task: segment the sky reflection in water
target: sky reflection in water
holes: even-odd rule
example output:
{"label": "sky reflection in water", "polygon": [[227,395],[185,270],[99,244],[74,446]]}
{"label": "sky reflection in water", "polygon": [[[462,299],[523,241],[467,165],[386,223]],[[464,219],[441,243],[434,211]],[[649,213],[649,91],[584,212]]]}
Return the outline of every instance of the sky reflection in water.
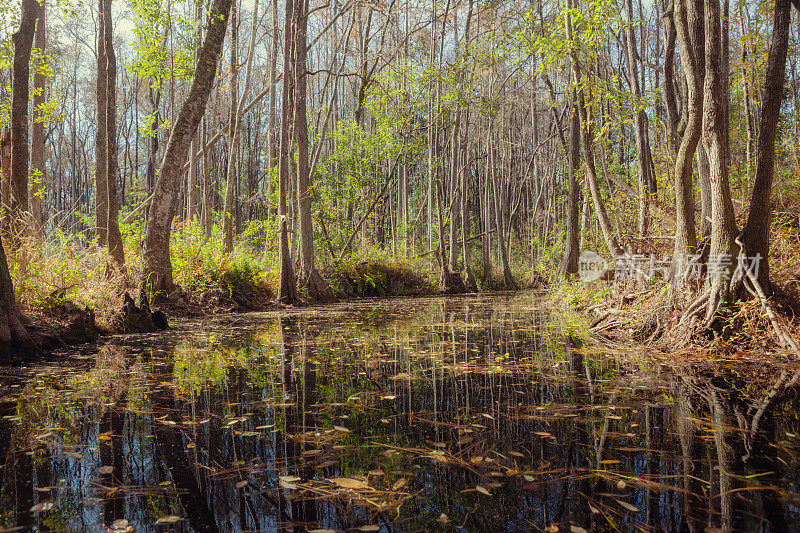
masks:
{"label": "sky reflection in water", "polygon": [[408,530],[523,531],[559,527],[561,531],[647,530],[703,531],[709,528],[782,531],[798,528],[798,423],[795,368],[733,362],[703,365],[581,347],[559,318],[530,294],[372,301],[186,323],[165,335],[113,338],[99,348],[7,374],[0,429],[1,456],[0,526],[72,531],[134,530],[139,531]]}

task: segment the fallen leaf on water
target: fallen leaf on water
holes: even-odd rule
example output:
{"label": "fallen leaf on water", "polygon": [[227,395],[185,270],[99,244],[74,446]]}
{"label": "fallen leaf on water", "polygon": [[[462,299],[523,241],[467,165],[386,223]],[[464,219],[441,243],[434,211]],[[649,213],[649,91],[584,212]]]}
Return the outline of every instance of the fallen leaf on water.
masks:
{"label": "fallen leaf on water", "polygon": [[602,460],[598,463],[602,465],[613,464],[618,464],[622,462],[620,460],[610,459],[605,459],[607,460]]}
{"label": "fallen leaf on water", "polygon": [[336,533],[337,530],[321,528],[316,528],[318,529],[310,529],[309,528],[308,533]]}
{"label": "fallen leaf on water", "polygon": [[356,528],[356,530],[365,532],[369,532],[380,531],[381,527],[377,525],[367,525]]}
{"label": "fallen leaf on water", "polygon": [[172,515],[165,515],[156,520],[157,525],[158,524],[173,524],[181,520],[182,520],[182,518],[178,516]]}
{"label": "fallen leaf on water", "polygon": [[622,507],[632,512],[639,513],[641,509],[639,509],[633,505],[621,500],[617,499],[614,500]]}
{"label": "fallen leaf on water", "polygon": [[589,532],[585,529],[579,526],[571,525],[570,528],[571,533],[587,533]]}
{"label": "fallen leaf on water", "polygon": [[98,468],[98,472],[102,474],[109,474],[114,471],[114,467],[109,465],[110,466],[102,466]]}
{"label": "fallen leaf on water", "polygon": [[392,400],[396,399],[396,396],[394,395],[388,395],[380,397],[382,398],[380,399],[384,400]]}
{"label": "fallen leaf on water", "polygon": [[320,449],[310,449],[308,450],[303,450],[305,451],[301,452],[301,455],[315,455],[320,453],[323,451]]}
{"label": "fallen leaf on water", "polygon": [[558,533],[559,531],[559,527],[553,524],[554,525],[547,526],[545,530],[548,533]]}
{"label": "fallen leaf on water", "polygon": [[441,523],[442,524],[446,524],[450,522],[450,520],[445,513],[441,513],[439,517],[437,518],[437,522]]}
{"label": "fallen leaf on water", "polygon": [[43,512],[52,509],[54,505],[53,502],[41,502],[37,504],[30,508],[30,512],[35,513]]}
{"label": "fallen leaf on water", "polygon": [[237,483],[236,482],[235,488],[238,489],[242,488],[248,485],[248,481],[244,480]]}
{"label": "fallen leaf on water", "polygon": [[353,432],[349,429],[345,427],[341,426],[333,426],[334,429],[340,432],[346,433],[350,433]]}
{"label": "fallen leaf on water", "polygon": [[491,494],[489,490],[484,487],[477,485],[476,487],[476,491],[488,496],[491,496]]}
{"label": "fallen leaf on water", "polygon": [[626,488],[626,482],[622,480],[619,480],[616,485],[619,490],[622,490]]}
{"label": "fallen leaf on water", "polygon": [[349,489],[366,489],[370,487],[363,481],[357,479],[344,477],[340,477],[331,479],[332,482],[341,487]]}
{"label": "fallen leaf on water", "polygon": [[408,479],[404,477],[399,479],[392,485],[392,490],[399,490],[403,488],[408,483]]}

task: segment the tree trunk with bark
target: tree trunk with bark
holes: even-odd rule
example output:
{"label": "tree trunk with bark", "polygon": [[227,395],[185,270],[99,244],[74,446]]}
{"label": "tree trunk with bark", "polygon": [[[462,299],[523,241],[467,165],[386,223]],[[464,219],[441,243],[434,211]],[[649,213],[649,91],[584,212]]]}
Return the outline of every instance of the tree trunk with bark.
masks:
{"label": "tree trunk with bark", "polygon": [[205,111],[216,73],[230,12],[231,0],[213,0],[209,13],[206,32],[198,56],[194,79],[186,99],[181,108],[173,125],[158,180],[155,185],[147,224],[143,250],[143,287],[155,293],[171,293],[174,289],[169,241],[172,221],[178,209],[180,183],[190,144]]}
{"label": "tree trunk with bark", "polygon": [[673,0],[669,0],[662,18],[662,24],[665,44],[664,67],[664,81],[662,87],[665,105],[667,133],[672,150],[677,153],[679,146],[680,115],[678,110],[677,95],[677,89],[675,79],[675,58],[677,42],[677,34],[675,22],[675,6]]}
{"label": "tree trunk with bark", "polygon": [[105,35],[106,27],[104,19],[111,14],[106,13],[106,0],[98,0],[98,29],[96,58],[97,62],[96,77],[96,117],[95,150],[95,220],[96,234],[99,246],[106,246],[107,242],[108,208],[108,145],[107,127],[108,111],[108,89],[106,40]]}
{"label": "tree trunk with bark", "polygon": [[306,104],[307,82],[307,29],[308,7],[307,0],[295,0],[295,13],[294,17],[295,35],[295,98],[294,131],[297,153],[299,252],[300,271],[299,272],[299,286],[308,288],[310,296],[316,300],[323,301],[331,300],[333,296],[327,283],[318,272],[315,266],[312,213],[311,212],[312,188],[312,179],[309,166],[309,148]]}
{"label": "tree trunk with bark", "polygon": [[695,202],[692,190],[692,164],[702,132],[703,108],[703,83],[705,71],[703,0],[675,0],[674,14],[680,55],[687,86],[687,121],[676,157],[675,167],[676,218],[675,253],[678,257],[694,253],[697,246],[697,240],[695,226]]}
{"label": "tree trunk with bark", "polygon": [[491,126],[489,130],[490,136],[490,174],[492,198],[495,216],[494,221],[498,244],[498,248],[505,286],[508,289],[518,290],[519,286],[513,277],[508,260],[505,235],[505,229],[503,217],[503,204],[501,196],[502,190],[502,186],[497,175],[497,167],[499,163],[496,159],[496,143],[491,134],[492,129]]}
{"label": "tree trunk with bark", "polygon": [[728,95],[723,46],[723,25],[720,12],[720,0],[706,0],[705,11],[705,65],[703,127],[703,140],[709,160],[709,181],[711,193],[711,243],[708,274],[709,295],[705,320],[707,325],[711,324],[719,307],[730,299],[729,283],[738,252],[738,246],[735,242],[738,231],[731,196],[728,172]]}
{"label": "tree trunk with bark", "polygon": [[286,0],[284,32],[285,43],[284,50],[284,65],[282,87],[281,125],[279,156],[279,177],[278,234],[279,268],[278,300],[283,303],[295,303],[297,299],[297,291],[293,260],[289,249],[287,196],[291,182],[290,175],[290,135],[289,126],[293,118],[292,92],[294,88],[293,61],[293,24],[294,2],[304,0]]}
{"label": "tree trunk with bark", "polygon": [[10,219],[10,203],[11,189],[10,185],[11,169],[11,154],[12,148],[11,133],[9,129],[4,128],[0,142],[0,170],[2,174],[0,186],[0,234],[5,237],[9,237]]}
{"label": "tree trunk with bark", "polygon": [[107,155],[106,186],[107,211],[106,230],[108,248],[110,257],[116,268],[124,272],[125,268],[124,248],[119,226],[118,215],[119,203],[117,197],[117,186],[120,176],[118,160],[119,145],[117,134],[116,86],[117,69],[116,56],[113,44],[113,30],[111,0],[102,0],[104,5],[102,20],[104,28],[104,53],[106,60],[105,76],[107,81],[106,86],[106,114],[105,127]]}
{"label": "tree trunk with bark", "polygon": [[[11,148],[11,212],[12,236],[14,230],[19,229],[20,215],[26,211],[28,201],[27,190],[29,149],[28,142],[29,64],[34,35],[35,21],[39,6],[36,0],[23,0],[20,28],[12,37],[14,47],[11,122],[12,133]],[[7,361],[10,356],[22,351],[29,351],[35,348],[35,337],[31,332],[27,318],[22,314],[17,305],[15,293],[3,244],[0,241],[0,361]]]}
{"label": "tree trunk with bark", "polygon": [[[225,193],[222,217],[222,225],[223,253],[230,253],[233,248],[233,219],[235,183],[238,178],[237,174],[239,163],[238,158],[241,123],[241,111],[238,91],[238,30],[237,1],[233,0],[231,10],[230,90],[231,99],[229,121],[229,137]],[[256,33],[253,27],[252,34]]]}
{"label": "tree trunk with bark", "polygon": [[[580,122],[580,135],[587,182],[589,186],[594,208],[603,236],[607,248],[613,259],[623,254],[623,250],[619,244],[611,224],[600,189],[594,158],[593,130],[586,101],[583,75],[576,48],[572,16],[568,13],[565,19],[566,27],[566,35],[570,43],[571,70],[577,93],[577,104]],[[574,7],[576,3],[572,0],[570,4]]]}
{"label": "tree trunk with bark", "polygon": [[[639,237],[645,237],[649,231],[650,218],[649,203],[655,178],[652,174],[652,155],[649,140],[649,122],[648,117],[644,109],[639,109],[635,116],[634,124],[637,155],[637,178],[639,189],[638,214],[638,227]],[[642,99],[642,88],[640,84],[636,47],[636,38],[634,29],[632,0],[624,0],[627,19],[627,56],[631,83],[634,95],[638,99]]]}
{"label": "tree trunk with bark", "polygon": [[16,302],[15,293],[4,249],[0,241],[0,361],[6,362],[10,356],[17,355],[21,352],[30,352],[35,350],[37,337],[31,330],[30,323],[26,316],[22,314]]}
{"label": "tree trunk with bark", "polygon": [[[43,227],[44,222],[43,203],[45,192],[46,175],[45,162],[44,113],[42,107],[46,100],[45,95],[46,75],[38,68],[34,75],[34,95],[33,99],[34,115],[34,122],[32,126],[31,151],[31,172],[33,179],[33,186],[30,191],[30,204],[34,234],[40,240],[44,238]],[[45,19],[46,6],[44,0],[38,9],[35,39],[35,46],[39,51],[39,53],[43,58],[46,52]]]}
{"label": "tree trunk with bark", "polygon": [[573,89],[572,94],[572,104],[570,126],[570,139],[568,156],[569,174],[566,239],[565,251],[560,270],[560,275],[565,278],[578,274],[580,248],[579,206],[580,186],[578,179],[578,173],[580,169],[580,126],[579,111],[577,105],[577,95]]}
{"label": "tree trunk with bark", "polygon": [[776,0],[774,13],[773,32],[768,57],[765,84],[761,99],[762,103],[757,142],[755,176],[747,221],[743,230],[741,239],[750,257],[760,254],[761,258],[757,274],[758,282],[768,294],[771,290],[769,271],[769,234],[771,223],[771,192],[774,174],[776,134],[783,94],[791,17],[791,8],[789,0]]}
{"label": "tree trunk with bark", "polygon": [[23,223],[29,209],[28,187],[29,165],[29,145],[28,141],[29,121],[29,92],[30,60],[39,5],[36,0],[23,0],[19,30],[12,35],[14,53],[11,104],[11,148],[10,203],[9,229],[13,240],[20,236],[23,231]]}

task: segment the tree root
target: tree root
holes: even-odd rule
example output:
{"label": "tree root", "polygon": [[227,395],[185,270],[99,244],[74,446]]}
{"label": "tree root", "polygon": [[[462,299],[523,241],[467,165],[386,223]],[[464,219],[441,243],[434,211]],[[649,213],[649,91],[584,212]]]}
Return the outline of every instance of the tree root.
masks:
{"label": "tree root", "polygon": [[310,295],[314,300],[322,302],[328,302],[333,300],[333,294],[327,282],[321,276],[316,268],[312,268],[308,273],[301,272],[299,287],[307,287]]}
{"label": "tree root", "polygon": [[737,270],[742,270],[747,280],[741,280],[747,290],[756,298],[758,298],[768,318],[779,341],[784,348],[792,350],[800,358],[800,348],[792,336],[785,332],[779,321],[778,316],[757,278],[750,268],[746,257],[745,247],[738,236],[736,242],[740,247],[740,255],[746,259],[740,260]]}
{"label": "tree root", "polygon": [[689,323],[694,319],[699,317],[703,311],[703,306],[705,306],[711,297],[711,290],[707,290],[692,303],[686,310],[681,317],[678,323],[678,326],[683,326]]}

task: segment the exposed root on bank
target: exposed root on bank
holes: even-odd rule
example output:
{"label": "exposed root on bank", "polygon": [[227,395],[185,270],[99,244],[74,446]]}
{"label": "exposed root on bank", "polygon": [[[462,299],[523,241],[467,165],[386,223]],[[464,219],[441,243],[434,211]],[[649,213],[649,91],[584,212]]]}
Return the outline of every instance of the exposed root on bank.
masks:
{"label": "exposed root on bank", "polygon": [[796,339],[800,330],[800,321],[794,318],[788,301],[779,306],[767,296],[753,274],[744,272],[744,287],[753,295],[752,299],[719,305],[713,315],[713,320],[708,322],[705,316],[712,301],[712,290],[706,289],[691,301],[685,309],[681,309],[672,291],[644,291],[632,292],[623,286],[614,287],[614,295],[605,304],[588,306],[584,311],[592,317],[588,325],[589,334],[604,345],[609,347],[630,345],[631,341],[668,353],[684,350],[712,351],[717,354],[750,351],[769,353],[787,352],[800,360],[800,353]]}

